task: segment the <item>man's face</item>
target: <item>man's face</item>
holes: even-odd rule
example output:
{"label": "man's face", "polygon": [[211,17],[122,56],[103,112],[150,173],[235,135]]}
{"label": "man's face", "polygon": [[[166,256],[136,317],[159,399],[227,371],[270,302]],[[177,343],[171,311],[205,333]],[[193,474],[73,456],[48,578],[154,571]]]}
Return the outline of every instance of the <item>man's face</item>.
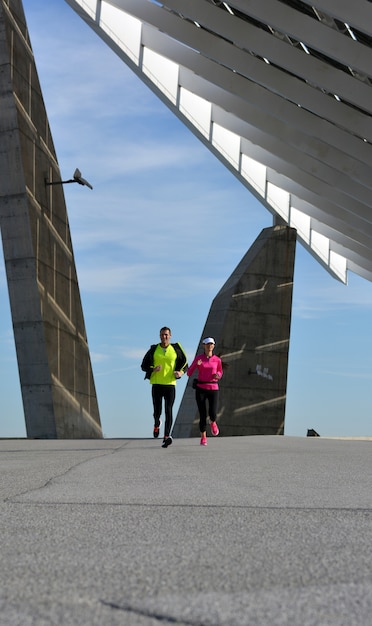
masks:
{"label": "man's face", "polygon": [[170,340],[171,334],[169,330],[165,330],[160,332],[160,338],[162,346],[168,346],[170,342]]}

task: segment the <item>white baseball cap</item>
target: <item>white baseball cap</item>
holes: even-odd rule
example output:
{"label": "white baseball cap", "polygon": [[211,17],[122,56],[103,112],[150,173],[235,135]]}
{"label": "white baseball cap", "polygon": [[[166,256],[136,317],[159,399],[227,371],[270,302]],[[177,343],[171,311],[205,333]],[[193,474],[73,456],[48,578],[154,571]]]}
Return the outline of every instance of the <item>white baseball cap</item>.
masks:
{"label": "white baseball cap", "polygon": [[207,344],[211,343],[215,345],[215,340],[211,337],[206,337],[202,342],[203,344]]}

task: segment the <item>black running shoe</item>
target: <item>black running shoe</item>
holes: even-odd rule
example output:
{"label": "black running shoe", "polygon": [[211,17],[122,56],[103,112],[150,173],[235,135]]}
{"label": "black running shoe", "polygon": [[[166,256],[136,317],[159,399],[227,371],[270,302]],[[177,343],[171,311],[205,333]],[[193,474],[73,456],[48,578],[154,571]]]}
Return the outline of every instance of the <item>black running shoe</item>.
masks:
{"label": "black running shoe", "polygon": [[172,440],[173,441],[171,436],[167,437],[165,437],[162,444],[162,448],[166,448],[172,444]]}
{"label": "black running shoe", "polygon": [[153,432],[153,436],[154,438],[158,438],[159,436],[160,428],[162,424],[162,423],[161,419],[158,426],[154,426]]}

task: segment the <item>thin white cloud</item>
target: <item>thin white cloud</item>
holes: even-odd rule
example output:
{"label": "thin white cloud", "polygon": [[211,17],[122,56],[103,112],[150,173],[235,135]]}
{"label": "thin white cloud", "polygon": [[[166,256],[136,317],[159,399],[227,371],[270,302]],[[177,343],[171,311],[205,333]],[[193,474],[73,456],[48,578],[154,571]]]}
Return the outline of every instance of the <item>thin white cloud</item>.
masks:
{"label": "thin white cloud", "polygon": [[92,363],[95,364],[101,363],[106,361],[110,359],[110,355],[108,352],[107,354],[94,352],[95,351],[91,351],[90,354]]}
{"label": "thin white cloud", "polygon": [[144,282],[147,286],[151,284],[151,277],[154,282],[156,275],[156,270],[149,265],[131,265],[127,263],[122,266],[104,266],[101,264],[93,268],[87,267],[81,267],[79,273],[79,281],[83,286],[83,290],[88,292],[95,293],[115,292],[117,290],[130,290],[133,294],[138,290],[142,290]]}
{"label": "thin white cloud", "polygon": [[79,283],[82,292],[99,294],[112,293],[119,301],[124,293],[126,298],[133,298],[139,296],[148,299],[158,292],[164,282],[167,289],[166,293],[167,299],[177,298],[181,295],[185,297],[195,297],[206,289],[212,292],[217,290],[222,286],[220,277],[212,278],[206,274],[198,277],[196,267],[195,273],[188,276],[184,274],[180,277],[180,272],[176,263],[164,273],[164,266],[158,262],[150,264],[131,264],[128,260],[120,265],[98,263],[94,266],[85,266],[79,263]]}
{"label": "thin white cloud", "polygon": [[323,316],[333,311],[350,310],[372,310],[372,286],[356,276],[349,275],[349,285],[345,286],[329,279],[330,284],[324,285],[311,284],[310,289],[307,282],[308,289],[303,289],[298,293],[293,306],[293,314],[304,319],[315,319]]}
{"label": "thin white cloud", "polygon": [[137,369],[138,367],[133,365],[133,366],[124,367],[120,368],[115,368],[108,370],[101,370],[96,372],[96,377],[108,376],[122,372]]}
{"label": "thin white cloud", "polygon": [[340,377],[357,380],[362,380],[368,381],[372,380],[372,371],[370,370],[366,371],[366,369],[352,371],[348,369],[346,370],[340,365],[340,369],[336,368],[328,369],[322,369],[321,371],[322,375],[329,377]]}
{"label": "thin white cloud", "polygon": [[134,347],[122,347],[121,350],[123,356],[127,358],[134,359],[138,360],[143,358],[144,355],[142,347],[132,348]]}

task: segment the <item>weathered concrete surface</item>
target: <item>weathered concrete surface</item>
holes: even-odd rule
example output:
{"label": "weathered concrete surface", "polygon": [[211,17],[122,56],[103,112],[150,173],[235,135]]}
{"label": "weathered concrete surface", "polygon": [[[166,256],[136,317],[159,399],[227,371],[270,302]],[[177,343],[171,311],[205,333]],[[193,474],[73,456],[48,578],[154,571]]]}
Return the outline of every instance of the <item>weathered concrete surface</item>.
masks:
{"label": "weathered concrete surface", "polygon": [[[289,346],[296,236],[295,229],[278,225],[263,230],[214,299],[200,341],[197,353],[203,353],[201,342],[204,337],[211,336],[216,340],[215,354],[219,354],[228,365],[221,380],[218,418],[222,436],[262,435],[284,434],[284,427]],[[186,387],[175,422],[173,431],[176,437],[193,437],[199,435],[199,417],[196,407],[195,394],[190,381]],[[256,374],[257,364],[260,368],[260,375]]]}
{"label": "weathered concrete surface", "polygon": [[265,436],[210,439],[207,448],[201,447],[197,438],[178,439],[165,451],[158,440],[35,441],[27,440],[0,440],[0,524],[1,528],[0,623],[7,626],[104,625],[155,626],[172,623],[181,626],[298,626],[366,626],[372,622],[372,442]]}
{"label": "weathered concrete surface", "polygon": [[101,438],[102,433],[72,246],[62,185],[46,186],[45,181],[61,181],[60,174],[24,16],[21,0],[0,3],[0,224],[26,426],[27,436],[42,438]]}

